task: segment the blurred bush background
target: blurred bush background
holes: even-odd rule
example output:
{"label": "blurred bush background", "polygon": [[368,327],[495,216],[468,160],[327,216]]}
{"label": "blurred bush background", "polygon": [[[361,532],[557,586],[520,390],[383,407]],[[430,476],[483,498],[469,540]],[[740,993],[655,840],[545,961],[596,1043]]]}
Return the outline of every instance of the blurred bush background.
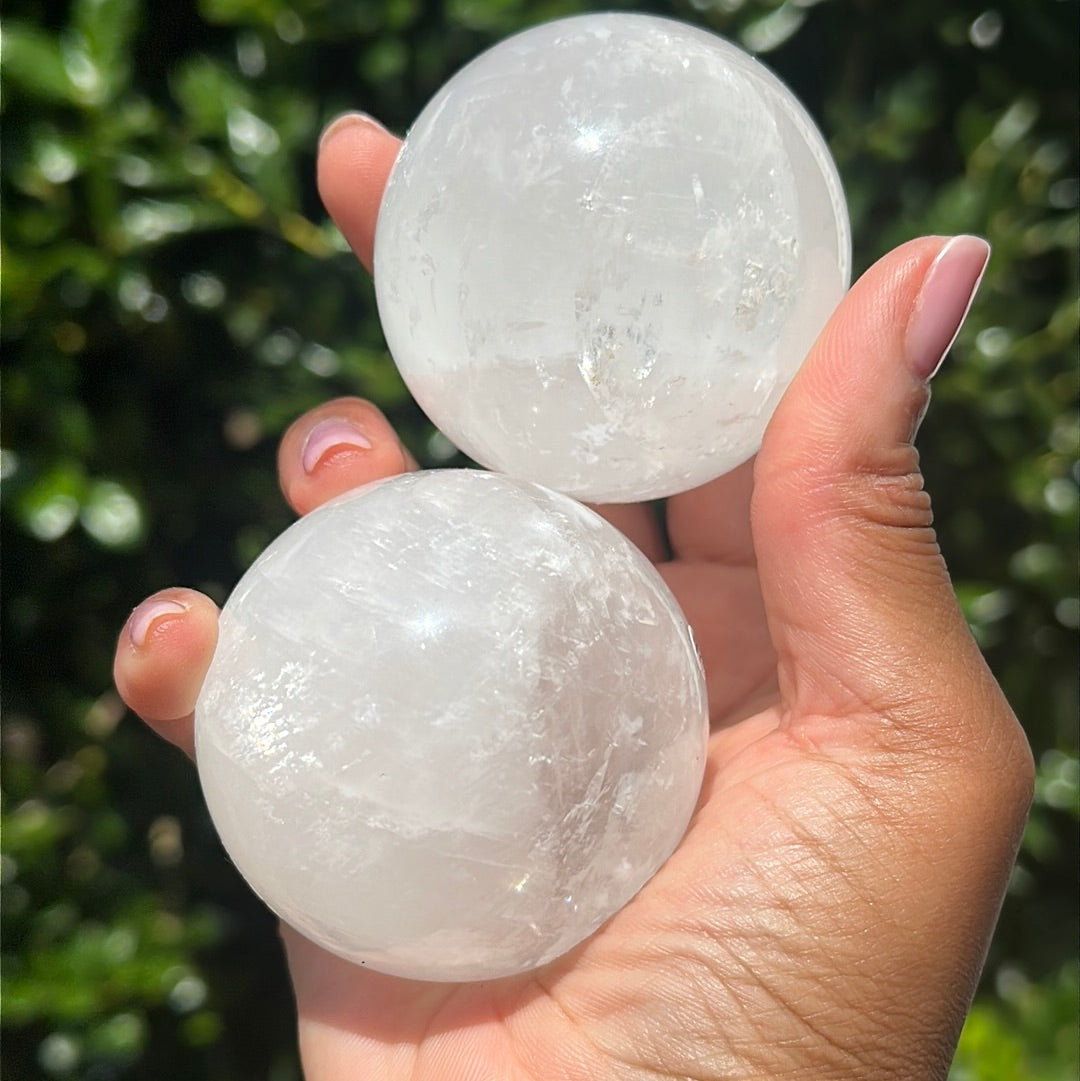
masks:
{"label": "blurred bush background", "polygon": [[[202,807],[193,770],[126,715],[110,685],[111,645],[131,605],[165,584],[192,584],[222,600],[245,566],[291,519],[276,489],[273,455],[282,428],[301,411],[335,394],[361,393],[382,405],[426,465],[454,459],[410,402],[384,350],[369,284],[320,208],[312,180],[319,129],[342,110],[363,108],[403,131],[436,87],[486,45],[528,24],[584,9],[572,0],[336,0],[213,0],[153,4],[145,0],[8,0],[3,19],[3,758],[3,1079],[297,1079],[291,1003],[272,923],[224,860]],[[923,232],[986,234],[996,250],[976,307],[939,381],[920,445],[946,554],[971,625],[1030,735],[1039,767],[1037,800],[982,985],[953,1069],[955,1080],[1077,1077],[1077,764],[1078,287],[1077,0],[1070,0],[712,0],[632,5],[709,26],[762,56],[801,96],[826,132],[848,188],[859,270],[896,243]]]}

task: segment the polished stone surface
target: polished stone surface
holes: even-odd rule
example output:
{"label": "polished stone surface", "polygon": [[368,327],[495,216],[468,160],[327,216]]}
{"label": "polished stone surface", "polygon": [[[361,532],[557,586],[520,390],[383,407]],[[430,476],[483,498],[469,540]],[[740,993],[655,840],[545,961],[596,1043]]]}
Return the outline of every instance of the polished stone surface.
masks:
{"label": "polished stone surface", "polygon": [[450,439],[484,466],[533,480],[585,500],[623,502],[672,494],[724,473],[755,453],[774,407],[849,282],[850,230],[840,183],[825,143],[796,99],[766,68],[727,42],[698,29],[646,15],[598,14],[548,23],[506,40],[466,66],[436,95],[410,130],[384,196],[376,233],[375,276],[380,314],[390,349],[414,397]]}
{"label": "polished stone surface", "polygon": [[530,484],[476,470],[401,475],[351,492],[294,524],[252,566],[223,609],[219,644],[196,709],[197,759],[210,812],[231,858],[265,902],[302,933],[343,957],[390,973],[428,980],[473,980],[511,974],[549,961],[581,941],[631,898],[674,849],[684,831],[701,787],[708,725],[703,676],[692,638],[676,603],[652,565],[609,524],[572,500]]}

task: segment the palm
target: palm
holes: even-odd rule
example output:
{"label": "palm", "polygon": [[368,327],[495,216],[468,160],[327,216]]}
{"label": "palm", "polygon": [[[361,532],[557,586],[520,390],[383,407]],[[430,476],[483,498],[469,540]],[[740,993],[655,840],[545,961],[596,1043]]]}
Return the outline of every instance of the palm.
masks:
{"label": "palm", "polygon": [[[689,1013],[702,987],[694,968],[716,962],[687,953],[695,912],[716,911],[714,899],[703,905],[703,884],[716,891],[747,879],[746,837],[764,829],[775,845],[778,829],[790,832],[781,812],[765,806],[755,782],[764,770],[782,770],[792,754],[787,742],[770,738],[780,724],[775,702],[775,665],[748,542],[746,472],[720,485],[743,492],[732,512],[743,517],[725,533],[729,549],[699,550],[691,531],[688,558],[681,558],[679,528],[670,531],[673,558],[658,565],[694,624],[709,683],[713,728],[702,800],[681,847],[629,906],[569,956],[537,972],[483,984],[420,984],[356,968],[286,930],[302,1022],[303,1045],[310,1076],[410,1076],[446,1079],[470,1076],[471,1065],[486,1063],[485,1077],[516,1078],[573,1076],[573,1066],[589,1077],[643,1076],[701,1068],[700,1057],[685,1060],[688,1044],[648,1046],[639,1037],[681,997]],[[622,508],[613,515],[643,547],[650,547],[644,508]],[[690,505],[675,509],[670,523],[694,522],[704,499],[713,504],[721,493],[707,488],[683,498]],[[733,984],[745,978],[745,957],[729,975]],[[739,901],[745,919],[746,899]]]}

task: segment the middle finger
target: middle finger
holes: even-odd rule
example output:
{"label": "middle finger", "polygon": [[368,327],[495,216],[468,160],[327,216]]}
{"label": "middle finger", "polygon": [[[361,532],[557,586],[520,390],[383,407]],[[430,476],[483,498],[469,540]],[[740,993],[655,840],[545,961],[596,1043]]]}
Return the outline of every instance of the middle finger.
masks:
{"label": "middle finger", "polygon": [[305,514],[345,491],[373,481],[416,469],[417,465],[384,415],[371,403],[358,398],[338,398],[306,413],[293,423],[282,438],[278,453],[279,482],[286,499],[299,514]]}

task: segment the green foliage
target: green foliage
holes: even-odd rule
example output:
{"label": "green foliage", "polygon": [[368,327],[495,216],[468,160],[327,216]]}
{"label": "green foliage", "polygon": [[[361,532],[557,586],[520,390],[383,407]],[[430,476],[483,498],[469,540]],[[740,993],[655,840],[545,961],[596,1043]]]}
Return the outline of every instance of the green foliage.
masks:
{"label": "green foliage", "polygon": [[[222,0],[156,5],[136,0],[11,1],[4,10],[2,166],[4,666],[2,925],[4,1078],[297,1078],[290,1005],[270,919],[250,897],[217,847],[189,768],[126,716],[108,682],[112,642],[129,606],[154,588],[187,582],[222,599],[245,565],[290,520],[274,485],[274,442],[294,415],[337,393],[368,395],[386,411],[422,462],[439,465],[453,455],[412,405],[385,352],[368,284],[319,206],[312,181],[319,128],[339,112],[359,107],[403,130],[435,88],[485,45],[527,24],[584,9],[575,0],[450,0],[442,6],[406,0]],[[1077,865],[1077,536],[1080,422],[1077,400],[1078,259],[1075,0],[886,3],[882,0],[694,0],[630,5],[702,23],[754,49],[789,82],[823,125],[846,181],[860,269],[892,245],[922,232],[982,232],[996,248],[979,301],[941,377],[920,442],[942,540],[966,615],[1031,738],[1040,767],[1038,797],[984,983],[956,1059],[955,1080],[1075,1076]]]}
{"label": "green foliage", "polygon": [[1080,1042],[1077,1038],[1076,1023],[1080,1008],[1080,969],[1074,960],[1040,983],[1031,982],[1015,969],[1004,968],[997,973],[997,997],[979,1002],[970,1013],[951,1072],[950,1081],[1074,1081],[1080,1069]]}

